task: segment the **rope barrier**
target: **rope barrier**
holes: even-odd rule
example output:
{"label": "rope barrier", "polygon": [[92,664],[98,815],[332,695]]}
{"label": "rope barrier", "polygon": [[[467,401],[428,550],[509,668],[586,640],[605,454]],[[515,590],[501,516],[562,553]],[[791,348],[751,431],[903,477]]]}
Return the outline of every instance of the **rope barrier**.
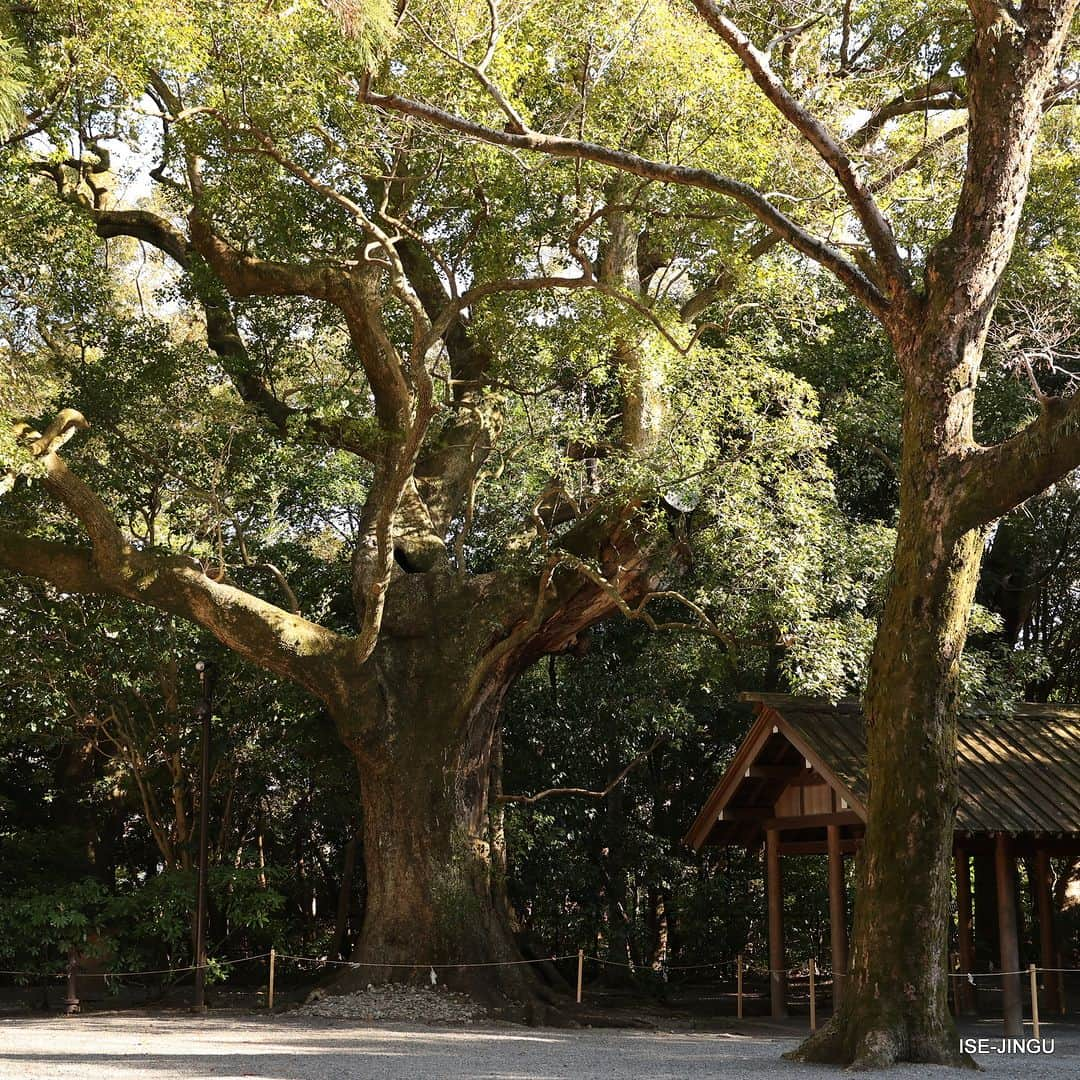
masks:
{"label": "rope barrier", "polygon": [[[269,952],[234,959],[217,961],[213,964],[193,965],[160,969],[149,969],[125,971],[76,971],[83,976],[103,977],[107,978],[159,974],[175,974],[218,966],[231,966],[268,957]],[[52,973],[12,969],[0,969],[0,975],[18,975],[39,978],[66,978],[70,975],[68,970]]]}
{"label": "rope barrier", "polygon": [[353,968],[375,968],[453,970],[464,968],[481,968],[515,966],[546,963],[576,958],[577,953],[534,959],[526,959],[510,961],[446,963],[434,964],[419,961],[414,963],[391,963],[338,961],[315,957],[308,957],[278,952],[276,958],[312,963]]}
{"label": "rope barrier", "polygon": [[[663,965],[659,968],[655,968],[648,964],[633,964],[611,960],[590,954],[584,954],[583,959],[607,966],[658,974],[665,974],[669,972],[709,969],[737,969],[737,961],[723,961],[710,964],[674,966]],[[792,968],[778,969],[743,967],[744,975],[753,975],[762,977],[777,974],[783,975],[790,980],[809,980],[809,974],[798,974],[796,969]],[[834,974],[831,970],[818,968],[814,978],[829,978]]]}
{"label": "rope barrier", "polygon": [[[949,977],[966,979],[970,982],[977,978],[993,978],[1005,976],[1020,975],[1028,975],[1030,969],[1026,968],[1018,971],[965,972],[954,972],[948,973]],[[1063,972],[1080,970],[1080,969],[1060,969],[1038,968],[1037,966],[1036,971],[1058,971]]]}
{"label": "rope barrier", "polygon": [[[418,961],[411,963],[387,963],[338,960],[277,952],[277,959],[304,963],[351,968],[452,970],[532,965],[576,959],[579,954],[571,953],[533,959],[481,962],[437,963]],[[85,972],[81,974],[113,978],[162,974],[171,975],[194,971],[203,968],[231,966],[266,959],[272,954],[268,951],[243,957],[216,961],[212,964],[123,971]],[[605,966],[661,974],[680,971],[736,969],[737,961],[732,960],[690,965],[662,965],[657,969],[648,964],[632,964],[583,953],[581,958]],[[991,979],[1029,974],[1031,968],[1016,971],[948,972],[950,978],[964,979],[973,984],[976,979]],[[0,975],[21,976],[36,978],[67,978],[69,971],[45,972],[22,969],[0,969]],[[809,975],[797,975],[794,969],[751,968],[747,965],[743,969],[744,974],[762,976],[783,975],[791,979],[808,979]],[[1080,968],[1035,967],[1036,973],[1072,974],[1080,972]],[[818,970],[815,977],[829,977],[832,971]]]}
{"label": "rope barrier", "polygon": [[68,972],[45,973],[26,970],[4,969],[0,969],[0,975],[10,975],[27,976],[37,978],[68,978]]}

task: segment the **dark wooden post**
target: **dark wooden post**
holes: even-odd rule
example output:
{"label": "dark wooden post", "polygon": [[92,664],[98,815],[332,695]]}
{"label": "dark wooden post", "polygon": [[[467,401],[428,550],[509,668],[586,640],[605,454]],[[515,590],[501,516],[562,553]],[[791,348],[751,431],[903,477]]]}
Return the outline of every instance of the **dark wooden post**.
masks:
{"label": "dark wooden post", "polygon": [[[1057,953],[1054,917],[1054,906],[1051,891],[1051,875],[1050,854],[1042,847],[1037,847],[1035,854],[1034,866],[1035,872],[1035,888],[1040,944],[1040,963],[1043,968],[1053,968],[1058,966],[1056,962]],[[1060,1012],[1061,1008],[1058,977],[1056,973],[1044,973],[1042,979],[1044,996],[1047,1011]]]}
{"label": "dark wooden post", "polygon": [[840,840],[840,826],[828,825],[827,830],[828,872],[831,952],[833,975],[833,1008],[837,1008],[842,999],[846,981],[848,962],[848,947],[846,917],[844,863]]}
{"label": "dark wooden post", "polygon": [[[975,957],[973,929],[970,859],[966,850],[958,848],[955,855],[959,968],[964,975],[974,970]],[[973,1015],[976,1011],[975,987],[965,977],[955,979],[954,993],[958,1015]]]}
{"label": "dark wooden post", "polygon": [[769,828],[766,832],[766,866],[768,913],[771,1014],[773,1018],[784,1018],[788,1015],[786,1001],[787,983],[783,929],[783,895],[779,845],[779,830]]}
{"label": "dark wooden post", "polygon": [[77,978],[77,964],[75,950],[70,950],[67,968],[67,995],[65,1001],[65,1011],[67,1015],[75,1015],[80,1013],[81,1009],[80,1001],[78,997]]}
{"label": "dark wooden post", "polygon": [[1000,948],[998,929],[994,859],[992,852],[974,854],[971,859],[973,870],[973,927],[975,942],[975,971],[987,971],[997,964]]}
{"label": "dark wooden post", "polygon": [[1005,833],[997,833],[995,850],[995,867],[998,907],[998,923],[1000,946],[1000,971],[1010,973],[1002,975],[1002,993],[1005,1037],[1023,1037],[1023,1021],[1016,908],[1016,899],[1012,845]]}

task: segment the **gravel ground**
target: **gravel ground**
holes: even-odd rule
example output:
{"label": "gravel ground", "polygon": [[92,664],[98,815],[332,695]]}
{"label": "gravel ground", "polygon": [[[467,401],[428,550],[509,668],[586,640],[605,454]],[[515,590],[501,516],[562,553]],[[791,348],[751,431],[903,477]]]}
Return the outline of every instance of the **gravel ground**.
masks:
{"label": "gravel ground", "polygon": [[[196,1080],[203,1077],[272,1080],[439,1080],[701,1080],[713,1078],[839,1077],[849,1075],[832,1068],[789,1065],[778,1058],[781,1052],[796,1044],[795,1032],[747,1023],[737,1032],[653,1032],[589,1029],[532,1029],[507,1025],[449,1029],[414,1025],[377,1025],[285,1015],[279,1017],[100,1014],[80,1017],[0,1020],[0,1078],[67,1080]],[[1042,1035],[1057,1037],[1054,1056],[984,1056],[979,1059],[991,1077],[1074,1080],[1080,1073],[1080,1029],[1047,1027]],[[963,1077],[971,1073],[924,1067],[902,1067],[889,1071],[888,1080]],[[997,1024],[964,1032],[996,1039]]]}

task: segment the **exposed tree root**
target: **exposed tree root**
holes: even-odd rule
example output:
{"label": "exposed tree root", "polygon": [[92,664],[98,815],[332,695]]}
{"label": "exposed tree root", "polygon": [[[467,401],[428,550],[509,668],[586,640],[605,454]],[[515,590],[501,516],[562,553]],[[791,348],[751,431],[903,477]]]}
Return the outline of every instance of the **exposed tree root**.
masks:
{"label": "exposed tree root", "polygon": [[783,1055],[785,1061],[845,1065],[855,1071],[867,1071],[887,1068],[900,1062],[942,1065],[976,1070],[980,1068],[971,1056],[960,1051],[958,1038],[951,1026],[932,1035],[916,1030],[900,1016],[890,1024],[881,1017],[860,1017],[840,1010],[827,1025],[803,1042],[798,1048]]}

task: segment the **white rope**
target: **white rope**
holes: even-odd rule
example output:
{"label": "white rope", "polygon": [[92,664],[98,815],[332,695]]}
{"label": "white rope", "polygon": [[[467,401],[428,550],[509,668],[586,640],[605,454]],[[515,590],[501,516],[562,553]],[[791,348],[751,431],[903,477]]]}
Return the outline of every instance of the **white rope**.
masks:
{"label": "white rope", "polygon": [[[346,961],[276,952],[276,959],[306,963],[353,968],[429,969],[442,970],[521,966],[577,959],[577,952],[548,957],[507,961],[446,963],[433,964],[425,961],[410,963],[389,963]],[[162,974],[176,974],[219,966],[230,966],[268,958],[271,953],[266,952],[234,959],[216,961],[212,964],[115,972],[109,971],[98,972],[76,971],[82,977],[97,976],[108,978]],[[733,960],[694,965],[662,965],[659,970],[647,964],[638,965],[611,960],[584,953],[582,959],[603,965],[659,974],[665,972],[734,968],[738,962]],[[1030,968],[1013,971],[969,972],[950,972],[948,977],[964,979],[971,983],[976,979],[986,979],[1029,974]],[[746,964],[743,969],[745,975],[785,975],[790,979],[807,980],[809,975],[794,974],[794,969],[755,969]],[[24,976],[36,978],[68,978],[68,970],[53,973],[15,969],[0,969],[0,975]],[[1036,967],[1034,971],[1044,973],[1080,973],[1080,969]],[[829,977],[833,973],[827,970],[817,970],[814,978]]]}
{"label": "white rope", "polygon": [[[148,969],[116,972],[110,971],[86,971],[76,967],[75,974],[81,977],[103,977],[107,978],[159,974],[172,974],[211,968],[215,966],[229,966],[269,957],[269,952],[236,959],[217,961],[213,964],[192,965],[162,969]],[[39,972],[27,970],[18,970],[0,969],[0,975],[16,975],[40,978],[66,978],[71,974],[68,970],[52,973]]]}
{"label": "white rope", "polygon": [[446,963],[432,964],[427,962],[403,963],[391,963],[338,961],[315,957],[308,957],[277,952],[276,958],[326,965],[341,966],[352,968],[367,968],[424,969],[447,970],[465,968],[503,967],[545,963],[576,958],[576,953],[530,960],[526,959],[511,961]]}
{"label": "white rope", "polygon": [[[971,981],[976,978],[993,978],[1005,976],[1022,975],[1029,974],[1030,969],[1026,968],[1015,971],[970,972],[949,973],[949,976],[955,978],[962,978]],[[1036,972],[1043,971],[1059,971],[1080,970],[1080,969],[1051,969],[1035,968]]]}

